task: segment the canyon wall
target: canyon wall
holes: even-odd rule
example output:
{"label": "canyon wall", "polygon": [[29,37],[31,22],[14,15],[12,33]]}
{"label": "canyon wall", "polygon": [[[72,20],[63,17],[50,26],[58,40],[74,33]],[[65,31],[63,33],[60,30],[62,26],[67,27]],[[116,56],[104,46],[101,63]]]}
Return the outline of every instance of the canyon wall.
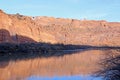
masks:
{"label": "canyon wall", "polygon": [[25,16],[18,14],[7,14],[1,10],[0,11],[0,42],[11,42],[16,43],[35,42],[42,42],[55,44],[54,43],[73,44],[86,45],[105,46],[120,46],[120,23],[118,22],[108,22],[103,20],[99,21],[91,20],[85,20],[67,19],[57,18],[42,16],[44,17],[36,16],[38,17]]}

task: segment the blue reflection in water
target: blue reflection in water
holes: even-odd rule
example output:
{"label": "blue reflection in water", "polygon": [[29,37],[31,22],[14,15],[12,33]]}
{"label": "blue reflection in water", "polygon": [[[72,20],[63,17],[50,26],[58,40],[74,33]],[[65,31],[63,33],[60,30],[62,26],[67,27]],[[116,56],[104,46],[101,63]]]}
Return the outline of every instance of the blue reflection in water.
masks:
{"label": "blue reflection in water", "polygon": [[59,76],[51,77],[42,77],[36,76],[32,76],[26,79],[29,80],[101,80],[103,79],[99,77],[85,76],[65,76],[57,77]]}

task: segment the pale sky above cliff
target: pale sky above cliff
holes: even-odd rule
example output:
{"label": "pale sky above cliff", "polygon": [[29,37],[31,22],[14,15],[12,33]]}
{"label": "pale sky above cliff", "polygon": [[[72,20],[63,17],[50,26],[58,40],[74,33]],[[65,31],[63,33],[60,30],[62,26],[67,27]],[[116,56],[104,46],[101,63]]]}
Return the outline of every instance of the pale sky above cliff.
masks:
{"label": "pale sky above cliff", "polygon": [[119,21],[120,23],[120,0],[1,0],[0,3],[0,8],[6,12],[12,14],[19,13],[24,15],[35,16],[49,16],[65,18],[83,19],[86,18],[86,19],[95,20],[100,20],[115,21]]}

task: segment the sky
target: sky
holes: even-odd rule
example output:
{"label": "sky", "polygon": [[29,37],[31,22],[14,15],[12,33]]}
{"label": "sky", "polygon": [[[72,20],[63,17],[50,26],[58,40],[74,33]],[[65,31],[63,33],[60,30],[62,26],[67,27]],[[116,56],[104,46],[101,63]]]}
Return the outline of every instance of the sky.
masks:
{"label": "sky", "polygon": [[97,20],[106,20],[112,22],[120,22],[120,0],[0,0],[0,9],[1,9],[5,12],[10,14],[14,14],[19,13],[23,15],[34,16],[46,16],[60,18],[67,18],[80,19]]}

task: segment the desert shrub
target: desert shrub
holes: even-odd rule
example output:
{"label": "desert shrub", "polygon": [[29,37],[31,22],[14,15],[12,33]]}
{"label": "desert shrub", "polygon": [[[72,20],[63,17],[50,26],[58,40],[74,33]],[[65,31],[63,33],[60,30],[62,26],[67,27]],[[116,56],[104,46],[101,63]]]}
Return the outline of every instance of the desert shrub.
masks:
{"label": "desert shrub", "polygon": [[[112,51],[107,54],[107,58],[105,58],[105,59],[101,61],[100,65],[102,65],[101,71],[100,69],[97,73],[97,76],[102,76],[104,80],[120,80],[120,56],[119,52],[120,54],[120,49]],[[108,54],[109,54],[109,55],[108,56]]]}

